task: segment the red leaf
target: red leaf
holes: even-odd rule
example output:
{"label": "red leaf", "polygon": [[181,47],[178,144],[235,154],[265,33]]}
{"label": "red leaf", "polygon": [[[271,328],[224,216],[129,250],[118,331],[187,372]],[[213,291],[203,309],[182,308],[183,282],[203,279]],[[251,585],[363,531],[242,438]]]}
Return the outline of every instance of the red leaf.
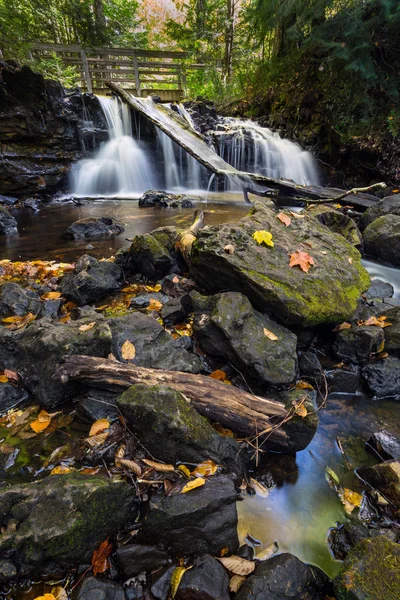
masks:
{"label": "red leaf", "polygon": [[109,567],[109,561],[108,559],[111,554],[112,550],[112,545],[107,538],[104,542],[102,542],[98,549],[94,551],[91,562],[93,569],[93,574],[95,575],[104,573]]}

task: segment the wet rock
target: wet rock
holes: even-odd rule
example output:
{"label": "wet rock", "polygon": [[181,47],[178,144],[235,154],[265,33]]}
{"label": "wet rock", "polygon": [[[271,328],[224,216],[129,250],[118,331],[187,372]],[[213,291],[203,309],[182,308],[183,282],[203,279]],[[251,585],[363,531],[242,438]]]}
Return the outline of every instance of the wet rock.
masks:
{"label": "wet rock", "polygon": [[191,303],[191,298],[187,295],[180,298],[172,298],[165,304],[161,310],[161,316],[165,324],[175,324],[180,323],[185,320],[187,316],[190,311]]}
{"label": "wet rock", "polygon": [[350,329],[345,329],[337,333],[336,339],[333,345],[333,349],[335,353],[339,358],[347,360],[354,363],[362,363],[368,360],[371,354],[378,352],[384,341],[384,337],[383,328],[376,326],[355,326]]}
{"label": "wet rock", "polygon": [[322,224],[329,228],[333,232],[341,235],[351,244],[357,247],[362,244],[362,237],[355,221],[350,217],[331,207],[321,206],[316,205],[314,209],[311,204],[312,215]]}
{"label": "wet rock", "polygon": [[369,467],[360,467],[355,470],[356,475],[365,483],[369,484],[374,490],[378,490],[384,497],[384,498],[398,507],[400,506],[400,461],[396,460],[391,460]]}
{"label": "wet rock", "polygon": [[116,557],[121,573],[125,580],[136,576],[143,572],[150,572],[161,568],[168,564],[168,554],[164,550],[151,546],[136,544],[131,544],[118,549],[116,553]]}
{"label": "wet rock", "polygon": [[119,414],[116,404],[118,393],[110,392],[103,390],[97,390],[93,389],[76,399],[76,411],[79,417],[92,423],[100,419],[106,419],[111,422],[117,419]]}
{"label": "wet rock", "polygon": [[164,569],[161,573],[157,573],[153,575],[151,588],[151,592],[156,600],[167,600],[170,591],[171,585],[171,578],[173,573],[175,569],[175,565],[173,565],[167,569]]}
{"label": "wet rock", "polygon": [[370,448],[376,452],[380,458],[384,460],[389,459],[393,459],[400,460],[400,440],[392,434],[386,430],[382,430],[373,434],[367,442],[367,448]]}
{"label": "wet rock", "polygon": [[10,214],[6,208],[0,206],[0,235],[12,235],[18,233],[17,227],[17,223],[14,217]]}
{"label": "wet rock", "polygon": [[337,393],[352,394],[356,393],[360,383],[360,368],[355,365],[346,366],[342,368],[333,369],[326,372],[326,377],[329,393]]}
{"label": "wet rock", "polygon": [[3,491],[0,497],[1,526],[5,527],[13,519],[17,527],[7,529],[0,539],[0,551],[12,550],[25,573],[33,570],[36,576],[37,570],[49,563],[75,563],[90,562],[94,550],[108,537],[114,535],[121,529],[136,518],[135,496],[130,486],[124,482],[116,482],[99,476],[75,474],[53,475],[34,483],[15,485]]}
{"label": "wet rock", "polygon": [[400,308],[394,307],[388,314],[388,320],[391,324],[390,326],[385,328],[385,350],[391,354],[395,354],[396,356],[400,356]]}
{"label": "wet rock", "polygon": [[209,555],[196,557],[193,563],[193,568],[185,572],[182,579],[176,595],[176,600],[230,600],[229,587],[229,577],[228,573],[221,563],[213,557]]}
{"label": "wet rock", "polygon": [[138,203],[140,207],[166,207],[193,208],[193,203],[186,195],[182,194],[176,195],[165,191],[153,190],[149,190],[143,194]]}
{"label": "wet rock", "polygon": [[315,353],[309,351],[307,352],[301,352],[299,360],[299,367],[300,375],[309,379],[315,381],[319,383],[322,379],[323,369],[321,364],[318,358]]}
{"label": "wet rock", "polygon": [[[193,291],[191,297],[195,315],[194,326],[194,332],[204,352],[211,356],[221,357],[232,364],[240,371],[261,383],[272,385],[283,385],[291,383],[295,379],[297,371],[296,336],[289,331],[253,309],[249,300],[243,295],[237,292],[222,293],[211,297],[205,297]],[[271,333],[276,339],[270,340]]]}
{"label": "wet rock", "polygon": [[140,536],[149,543],[162,544],[176,556],[184,556],[203,553],[219,555],[223,548],[228,548],[228,553],[234,553],[238,547],[236,502],[237,494],[232,480],[226,475],[216,475],[209,478],[203,486],[185,494],[178,494],[167,497],[152,497],[148,514],[144,520],[142,532]]}
{"label": "wet rock", "polygon": [[136,384],[125,391],[117,400],[117,405],[126,419],[145,447],[157,458],[172,463],[179,461],[193,463],[198,463],[204,460],[213,459],[216,463],[227,465],[234,469],[240,464],[240,448],[236,441],[231,438],[221,436],[213,429],[206,419],[196,412],[181,393],[162,385],[150,386],[143,384]]}
{"label": "wet rock", "polygon": [[53,407],[75,396],[79,387],[75,382],[64,384],[54,377],[57,366],[62,356],[74,354],[107,357],[111,351],[111,330],[104,321],[100,320],[90,329],[86,331],[79,330],[81,326],[89,323],[88,319],[66,323],[53,322],[47,319],[41,319],[23,330],[13,332],[0,328],[0,369],[6,368],[20,372],[22,380],[40,404],[47,408]]}
{"label": "wet rock", "polygon": [[110,580],[102,580],[90,575],[89,577],[85,578],[79,589],[77,596],[77,600],[125,600],[126,596],[123,587],[119,584]]}
{"label": "wet rock", "polygon": [[154,279],[162,277],[170,271],[173,264],[173,259],[167,247],[160,241],[150,233],[136,235],[128,252],[124,251],[118,253],[115,262],[123,268],[125,272],[133,274],[140,274],[149,278]]}
{"label": "wet rock", "polygon": [[14,563],[10,560],[6,558],[0,558],[0,583],[4,583],[13,579],[18,575],[18,571]]}
{"label": "wet rock", "polygon": [[397,398],[400,394],[400,359],[390,356],[386,358],[375,362],[370,363],[363,367],[362,372],[362,378],[370,394],[374,397],[379,398],[392,397]]}
{"label": "wet rock", "polygon": [[66,275],[62,278],[60,283],[62,294],[69,300],[71,300],[80,306],[100,300],[110,294],[119,290],[121,286],[123,274],[120,266],[112,262],[104,261],[99,261],[94,258],[87,255],[82,255],[77,262],[74,271]]}
{"label": "wet rock", "polygon": [[18,202],[18,199],[14,197],[9,196],[5,196],[0,194],[0,204],[4,204],[8,206],[12,206]]}
{"label": "wet rock", "polygon": [[172,336],[152,317],[136,312],[122,317],[108,318],[108,323],[112,333],[112,353],[121,362],[127,362],[122,356],[122,345],[128,340],[135,346],[136,354],[132,364],[149,368],[156,368],[168,370],[175,370],[193,373],[199,373],[202,369],[202,363],[198,357],[175,345]]}
{"label": "wet rock", "polygon": [[173,273],[166,276],[161,282],[162,289],[163,293],[173,298],[181,297],[186,294],[190,294],[191,291],[194,290],[196,285],[192,280]]}
{"label": "wet rock", "polygon": [[25,289],[16,283],[10,282],[1,284],[0,289],[0,315],[5,316],[15,315],[19,316],[23,316],[30,313],[37,315],[41,309],[42,305],[40,298],[33,290]]}
{"label": "wet rock", "polygon": [[400,545],[392,542],[383,537],[378,537],[374,539],[365,539],[349,552],[339,574],[334,581],[334,589],[338,600],[397,600],[400,587],[400,572],[398,566],[400,558]]}
{"label": "wet rock", "polygon": [[157,292],[142,294],[131,299],[130,306],[134,308],[145,308],[149,306],[152,300],[156,300],[162,304],[167,303],[169,299],[167,295]]}
{"label": "wet rock", "polygon": [[[283,402],[287,411],[290,411],[295,403],[302,402],[308,413],[306,417],[295,416],[285,424],[286,441],[280,444],[279,451],[290,453],[297,452],[306,448],[313,438],[316,432],[319,423],[316,401],[316,391],[300,390],[292,389],[294,390],[279,392],[278,399]],[[276,449],[279,449],[277,444]]]}
{"label": "wet rock", "polygon": [[0,385],[0,415],[4,415],[8,410],[17,406],[27,399],[28,395],[27,391],[23,388],[14,386],[10,383],[4,383]]}
{"label": "wet rock", "polygon": [[[274,316],[284,323],[292,325],[312,326],[317,324],[340,322],[347,319],[354,313],[359,295],[369,287],[369,276],[361,264],[359,252],[343,238],[331,232],[311,216],[306,215],[301,219],[293,219],[290,227],[284,227],[277,217],[277,211],[266,203],[256,202],[251,215],[244,218],[235,225],[229,224],[204,228],[193,245],[191,273],[196,282],[211,292],[229,290],[243,292],[258,310]],[[298,267],[290,268],[288,255],[300,249],[309,251],[315,263],[306,274]],[[271,232],[274,243],[274,248],[259,245],[252,236],[257,229]],[[224,246],[232,244],[236,251],[232,254],[224,253]],[[309,239],[313,249],[301,245]]]}
{"label": "wet rock", "polygon": [[236,596],[237,600],[284,600],[288,599],[303,600],[321,600],[329,590],[329,581],[326,575],[317,567],[305,564],[291,554],[284,553],[258,564],[254,572],[245,582]]}
{"label": "wet rock", "polygon": [[365,525],[349,523],[346,523],[330,530],[328,537],[328,542],[333,555],[336,560],[344,560],[352,548],[356,546],[361,541],[365,539],[372,539],[382,535],[393,542],[400,542],[400,532],[392,529],[366,527]]}
{"label": "wet rock", "polygon": [[59,317],[60,310],[63,303],[62,299],[50,299],[44,301],[41,305],[39,314],[39,318],[48,317],[46,318],[55,319]]}
{"label": "wet rock", "polygon": [[183,104],[189,114],[194,124],[196,130],[203,134],[209,131],[215,130],[218,123],[218,115],[214,103],[207,100],[203,100],[200,96],[194,101],[188,101]]}
{"label": "wet rock", "polygon": [[84,319],[99,320],[99,313],[92,307],[88,305],[85,305],[81,307],[76,307],[71,310],[71,319],[73,320]]}
{"label": "wet rock", "polygon": [[386,298],[390,298],[394,295],[394,290],[393,286],[389,283],[382,281],[378,279],[373,279],[370,288],[363,294],[364,298],[369,299],[367,300],[374,299],[378,299],[378,298],[382,300]]}
{"label": "wet rock", "polygon": [[374,221],[380,217],[390,214],[396,215],[400,216],[400,194],[390,196],[383,199],[365,211],[361,217],[359,224],[360,228],[362,231],[369,225]]}
{"label": "wet rock", "polygon": [[364,231],[364,248],[367,255],[395,266],[400,266],[400,215],[395,215],[391,214],[379,218],[372,222]]}
{"label": "wet rock", "polygon": [[95,238],[101,236],[115,236],[121,234],[125,229],[124,224],[110,217],[88,217],[79,220],[70,225],[62,236],[68,239],[72,239]]}
{"label": "wet rock", "polygon": [[249,544],[244,544],[237,550],[236,555],[247,560],[254,560],[254,556],[255,554],[254,549],[253,547],[248,545]]}

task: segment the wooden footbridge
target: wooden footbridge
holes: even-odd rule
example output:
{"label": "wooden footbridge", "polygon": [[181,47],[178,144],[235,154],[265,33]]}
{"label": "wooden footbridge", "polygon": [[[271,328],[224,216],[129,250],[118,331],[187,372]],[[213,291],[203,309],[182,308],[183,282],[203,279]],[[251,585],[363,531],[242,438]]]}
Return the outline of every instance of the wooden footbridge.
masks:
{"label": "wooden footbridge", "polygon": [[135,96],[144,97],[154,94],[160,96],[163,102],[179,101],[185,96],[186,80],[187,74],[200,69],[205,69],[210,64],[190,62],[191,56],[188,52],[161,51],[121,48],[87,47],[75,45],[32,43],[27,53],[27,57],[31,60],[50,58],[56,54],[65,65],[76,67],[80,78],[81,87],[86,91],[101,94],[107,93],[106,80],[121,86]]}

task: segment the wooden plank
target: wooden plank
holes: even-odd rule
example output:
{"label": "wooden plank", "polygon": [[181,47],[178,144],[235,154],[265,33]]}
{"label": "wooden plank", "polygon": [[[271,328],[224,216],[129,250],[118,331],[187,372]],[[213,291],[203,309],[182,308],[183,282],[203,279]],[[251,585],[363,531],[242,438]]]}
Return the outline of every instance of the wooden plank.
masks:
{"label": "wooden plank", "polygon": [[136,94],[140,97],[141,93],[140,90],[141,86],[139,70],[137,57],[135,54],[133,58],[134,66],[135,84],[136,90]]}
{"label": "wooden plank", "polygon": [[92,87],[91,76],[89,71],[89,67],[87,62],[86,55],[84,49],[83,51],[82,49],[80,53],[82,62],[85,78],[86,86],[89,93],[92,93]]}

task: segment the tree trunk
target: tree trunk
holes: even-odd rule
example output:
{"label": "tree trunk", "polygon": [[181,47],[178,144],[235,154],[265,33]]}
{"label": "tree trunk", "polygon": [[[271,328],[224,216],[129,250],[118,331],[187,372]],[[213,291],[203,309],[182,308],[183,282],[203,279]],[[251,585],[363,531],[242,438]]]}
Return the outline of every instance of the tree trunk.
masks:
{"label": "tree trunk", "polygon": [[224,70],[224,77],[226,82],[230,81],[232,74],[233,45],[234,41],[234,34],[235,12],[235,0],[226,0],[227,4],[225,38]]}
{"label": "tree trunk", "polygon": [[99,38],[103,40],[106,28],[106,22],[104,13],[103,2],[102,0],[93,0],[93,8],[95,21],[96,31]]}

